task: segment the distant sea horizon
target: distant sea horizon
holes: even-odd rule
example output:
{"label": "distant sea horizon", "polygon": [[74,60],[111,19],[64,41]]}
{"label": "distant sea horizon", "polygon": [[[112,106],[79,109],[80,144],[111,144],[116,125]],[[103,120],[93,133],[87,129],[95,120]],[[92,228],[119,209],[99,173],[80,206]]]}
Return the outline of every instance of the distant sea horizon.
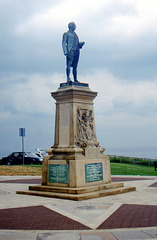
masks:
{"label": "distant sea horizon", "polygon": [[[111,147],[107,146],[106,149],[105,154],[120,156],[133,157],[142,158],[157,159],[157,146],[152,146],[128,147]],[[1,151],[0,154],[0,158],[8,156],[11,152],[16,151],[18,152],[18,150],[14,150],[12,151]],[[33,150],[24,150],[27,152],[36,152],[35,149]]]}
{"label": "distant sea horizon", "polygon": [[106,147],[106,149],[105,153],[111,155],[121,156],[132,157],[142,158],[157,159],[157,146],[139,146],[135,147]]}

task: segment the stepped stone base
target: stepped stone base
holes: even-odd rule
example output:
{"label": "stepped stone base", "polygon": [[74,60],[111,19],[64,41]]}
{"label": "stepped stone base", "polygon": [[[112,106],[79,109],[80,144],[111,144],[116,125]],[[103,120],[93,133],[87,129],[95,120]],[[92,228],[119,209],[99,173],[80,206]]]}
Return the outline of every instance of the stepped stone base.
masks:
{"label": "stepped stone base", "polygon": [[83,187],[75,188],[64,187],[46,186],[41,185],[39,186],[29,186],[29,190],[27,191],[19,191],[15,192],[18,194],[22,194],[40,196],[46,197],[57,198],[67,199],[79,201],[82,200],[86,200],[88,199],[101,197],[111,195],[129,192],[131,191],[135,191],[137,189],[134,187],[124,187],[123,183],[109,183],[107,184],[103,184],[96,186]]}

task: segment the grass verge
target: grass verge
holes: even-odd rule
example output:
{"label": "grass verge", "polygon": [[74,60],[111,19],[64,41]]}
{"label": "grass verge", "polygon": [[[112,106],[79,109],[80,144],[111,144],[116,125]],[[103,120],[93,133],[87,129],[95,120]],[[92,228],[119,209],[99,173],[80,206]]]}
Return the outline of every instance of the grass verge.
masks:
{"label": "grass verge", "polygon": [[[149,176],[157,176],[157,171],[155,171],[153,166],[149,166],[133,164],[119,163],[112,163],[111,161],[111,174],[114,175],[130,175]],[[32,176],[41,176],[42,174],[42,166],[40,165],[20,165],[2,166],[1,164],[0,169],[0,175],[11,176],[15,175],[15,176],[19,175]]]}
{"label": "grass verge", "polygon": [[134,164],[118,163],[111,163],[111,174],[114,175],[131,175],[148,176],[157,176],[157,171],[155,171],[153,166],[140,165]]}

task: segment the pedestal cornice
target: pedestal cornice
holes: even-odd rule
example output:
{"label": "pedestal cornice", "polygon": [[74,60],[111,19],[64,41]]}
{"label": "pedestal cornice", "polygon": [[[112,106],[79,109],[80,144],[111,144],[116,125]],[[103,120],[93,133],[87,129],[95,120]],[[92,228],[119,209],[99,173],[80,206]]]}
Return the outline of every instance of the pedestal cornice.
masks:
{"label": "pedestal cornice", "polygon": [[64,87],[60,88],[56,91],[55,92],[51,92],[51,96],[57,101],[60,101],[64,99],[64,101],[67,100],[71,100],[69,101],[76,99],[83,99],[87,100],[87,99],[91,101],[97,96],[97,92],[94,92],[90,90],[90,89],[86,87],[72,86],[67,86],[69,87]]}

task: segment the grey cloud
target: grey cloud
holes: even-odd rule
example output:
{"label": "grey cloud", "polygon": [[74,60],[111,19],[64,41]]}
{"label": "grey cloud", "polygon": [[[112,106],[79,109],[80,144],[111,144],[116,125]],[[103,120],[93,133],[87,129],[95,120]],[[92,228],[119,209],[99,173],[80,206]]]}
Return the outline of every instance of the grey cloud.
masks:
{"label": "grey cloud", "polygon": [[[154,43],[156,44],[156,33],[150,33],[149,36],[147,32],[140,37],[131,40],[129,39],[123,40],[122,36],[116,39],[111,35],[109,30],[108,34],[104,31],[104,41],[100,38],[107,23],[111,25],[111,18],[119,14],[126,15],[124,14],[136,15],[136,11],[132,4],[125,4],[121,2],[111,1],[111,3],[105,6],[100,11],[95,13],[87,18],[87,24],[85,23],[80,27],[82,32],[80,38],[85,40],[86,44],[82,50],[80,63],[79,64],[79,70],[81,74],[89,71],[95,68],[105,68],[116,76],[125,80],[134,80],[148,78],[148,77],[153,78],[157,75],[157,69],[155,66],[157,53],[156,55],[157,49]],[[45,31],[31,32],[21,35],[14,32],[15,28],[21,23],[27,20],[36,13],[40,13],[57,2],[46,1],[46,4],[41,1],[27,1],[25,4],[19,0],[13,0],[10,8],[8,8],[8,12],[5,11],[10,1],[3,2],[1,10],[3,22],[3,29],[0,49],[2,53],[0,57],[0,67],[1,71],[7,71],[38,72],[64,72],[65,60],[62,52],[61,43],[62,33],[53,28],[50,32]],[[88,25],[91,21],[91,27],[87,30],[86,28]],[[92,33],[90,29],[95,29]]]}
{"label": "grey cloud", "polygon": [[[127,99],[126,95],[125,97],[119,97],[115,99],[113,99],[112,104],[113,102],[113,107],[112,111],[115,112],[120,113],[118,112],[124,113],[126,112],[127,114],[139,116],[152,117],[155,115],[156,115],[157,109],[157,103],[156,99],[150,96],[150,97],[144,96],[138,101],[131,99]],[[140,99],[140,96],[139,97]]]}
{"label": "grey cloud", "polygon": [[86,54],[83,54],[83,65],[86,65],[86,69],[91,68],[95,68],[96,65],[100,68],[107,68],[109,72],[112,72],[115,76],[124,80],[129,80],[134,81],[146,79],[150,78],[151,79],[157,77],[157,68],[155,67],[157,59],[157,46],[152,47],[148,44],[153,37],[156,43],[157,36],[149,36],[148,38],[147,34],[141,39],[135,39],[131,42],[127,42],[124,44],[121,40],[121,44],[117,43],[115,39],[111,39],[110,42],[104,41],[104,43],[100,44],[98,42],[93,45],[89,42],[88,50],[87,50]]}
{"label": "grey cloud", "polygon": [[0,52],[1,50],[0,61],[0,71],[23,71],[25,72],[50,71],[54,70],[59,71],[59,66],[58,69],[56,63],[58,60],[58,52],[55,35],[52,31],[47,37],[43,36],[43,31],[37,35],[33,33],[25,35],[19,35],[15,32],[18,25],[25,21],[30,19],[35,13],[39,13],[59,2],[57,1],[48,1],[44,2],[40,0],[38,1],[29,1],[24,2],[19,0],[13,0],[11,1],[2,1],[0,11],[1,19],[0,28],[2,29],[1,33]]}

